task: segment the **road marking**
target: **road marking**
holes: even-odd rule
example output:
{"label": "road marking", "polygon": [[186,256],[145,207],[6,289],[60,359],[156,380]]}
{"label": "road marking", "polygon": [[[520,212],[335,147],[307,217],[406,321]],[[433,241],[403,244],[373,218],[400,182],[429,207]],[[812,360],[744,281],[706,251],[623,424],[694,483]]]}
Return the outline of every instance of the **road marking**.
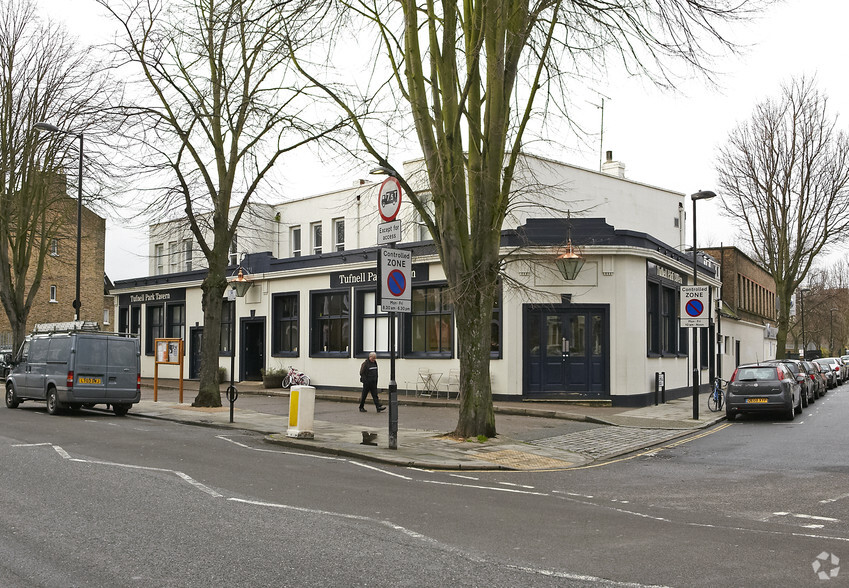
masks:
{"label": "road marking", "polygon": [[553,490],[552,493],[563,494],[574,497],[577,497],[589,499],[593,499],[595,497],[592,495],[585,495],[569,492],[557,490]]}
{"label": "road marking", "polygon": [[457,487],[475,489],[479,489],[495,491],[521,494],[539,496],[550,496],[550,493],[540,492],[534,492],[525,490],[510,488],[503,488],[491,486],[457,483],[435,480],[420,480],[421,483],[424,483]]}
{"label": "road marking", "polygon": [[815,520],[830,522],[840,522],[840,520],[835,518],[825,517],[812,515],[792,513],[788,512],[776,512],[772,515],[779,516],[791,516],[791,517]]}
{"label": "road marking", "polygon": [[843,499],[848,498],[849,498],[849,493],[835,497],[835,498],[826,499],[819,501],[822,504],[826,504],[836,502]]}
{"label": "road marking", "polygon": [[407,476],[388,471],[380,468],[363,463],[350,460],[347,461],[353,465],[361,467],[382,473],[388,475],[400,478],[406,480],[412,480],[412,478]]}
{"label": "road marking", "polygon": [[342,458],[298,452],[283,450],[259,448],[248,445],[234,440],[222,435],[217,435],[216,438],[229,442],[240,447],[259,452],[290,455],[313,458],[322,460],[343,461],[350,461]]}
{"label": "road marking", "polygon": [[[462,475],[456,474],[449,474],[449,476],[454,477],[476,481],[480,480],[476,477]],[[423,471],[425,470],[420,470]]]}
{"label": "road marking", "polygon": [[[41,443],[37,446],[51,446],[62,458],[72,462],[107,466],[146,471],[154,471],[174,474],[194,487],[211,496],[217,498],[224,496],[183,472],[171,469],[144,466],[99,460],[76,458],[72,457],[69,453],[60,446],[50,443]],[[14,445],[20,447],[35,446],[33,445]]]}
{"label": "road marking", "polygon": [[508,482],[498,482],[498,483],[506,486],[517,487],[527,489],[532,489],[536,488],[534,486],[517,484]]}
{"label": "road marking", "polygon": [[50,443],[31,443],[29,444],[13,444],[12,447],[31,447],[46,446],[53,445]]}

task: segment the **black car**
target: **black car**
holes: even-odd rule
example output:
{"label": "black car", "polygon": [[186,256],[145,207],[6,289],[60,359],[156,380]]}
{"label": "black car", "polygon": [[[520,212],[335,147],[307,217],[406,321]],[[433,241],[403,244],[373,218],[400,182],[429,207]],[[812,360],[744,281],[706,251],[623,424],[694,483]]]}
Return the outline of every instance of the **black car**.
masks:
{"label": "black car", "polygon": [[810,376],[809,369],[802,360],[791,359],[778,359],[774,360],[768,360],[763,363],[771,364],[780,363],[788,367],[793,374],[796,380],[800,383],[802,398],[802,408],[806,407],[815,400],[814,392],[815,394],[816,385]]}
{"label": "black car", "polygon": [[726,415],[729,421],[734,420],[739,413],[750,412],[779,411],[789,420],[793,420],[796,414],[802,414],[802,398],[801,383],[784,362],[765,363],[741,365],[735,371],[726,387]]}
{"label": "black car", "polygon": [[13,354],[11,348],[0,348],[0,377],[1,375],[4,383],[10,371],[12,366]]}

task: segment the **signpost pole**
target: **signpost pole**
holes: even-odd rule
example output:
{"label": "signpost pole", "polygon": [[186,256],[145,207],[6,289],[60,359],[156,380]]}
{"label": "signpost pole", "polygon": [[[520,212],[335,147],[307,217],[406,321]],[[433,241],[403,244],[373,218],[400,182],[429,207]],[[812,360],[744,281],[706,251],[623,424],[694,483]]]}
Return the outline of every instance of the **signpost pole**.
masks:
{"label": "signpost pole", "polygon": [[[699,416],[699,406],[698,383],[699,369],[698,364],[699,360],[698,349],[698,337],[699,329],[696,327],[692,327],[692,342],[693,364],[692,368],[693,372],[692,377],[692,411],[694,420],[698,420]],[[696,220],[696,200],[693,198],[693,286],[697,286],[697,262],[698,254],[696,246],[697,241],[696,236],[697,225]]]}

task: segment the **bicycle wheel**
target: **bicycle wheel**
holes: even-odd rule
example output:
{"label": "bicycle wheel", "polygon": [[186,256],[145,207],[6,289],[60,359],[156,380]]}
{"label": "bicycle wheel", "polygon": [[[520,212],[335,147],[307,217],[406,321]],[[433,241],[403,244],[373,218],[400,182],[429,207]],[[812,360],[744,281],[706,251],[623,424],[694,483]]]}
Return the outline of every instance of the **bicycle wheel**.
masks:
{"label": "bicycle wheel", "polygon": [[309,386],[310,384],[310,379],[308,376],[304,375],[302,377],[302,384],[306,386]]}
{"label": "bicycle wheel", "polygon": [[708,405],[709,409],[713,412],[719,411],[722,406],[718,391],[714,390],[709,396],[708,401]]}
{"label": "bicycle wheel", "polygon": [[290,387],[291,383],[291,379],[289,375],[288,374],[283,376],[282,382],[282,386],[284,389],[288,389]]}

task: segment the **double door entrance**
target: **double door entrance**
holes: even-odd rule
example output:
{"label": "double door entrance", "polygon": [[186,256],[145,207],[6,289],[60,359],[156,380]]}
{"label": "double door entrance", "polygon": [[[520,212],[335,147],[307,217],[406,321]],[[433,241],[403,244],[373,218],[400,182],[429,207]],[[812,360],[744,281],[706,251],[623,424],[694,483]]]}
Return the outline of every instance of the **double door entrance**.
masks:
{"label": "double door entrance", "polygon": [[546,397],[579,396],[600,397],[609,395],[609,311],[607,306],[545,305],[526,305],[524,309],[524,395],[530,397]]}

